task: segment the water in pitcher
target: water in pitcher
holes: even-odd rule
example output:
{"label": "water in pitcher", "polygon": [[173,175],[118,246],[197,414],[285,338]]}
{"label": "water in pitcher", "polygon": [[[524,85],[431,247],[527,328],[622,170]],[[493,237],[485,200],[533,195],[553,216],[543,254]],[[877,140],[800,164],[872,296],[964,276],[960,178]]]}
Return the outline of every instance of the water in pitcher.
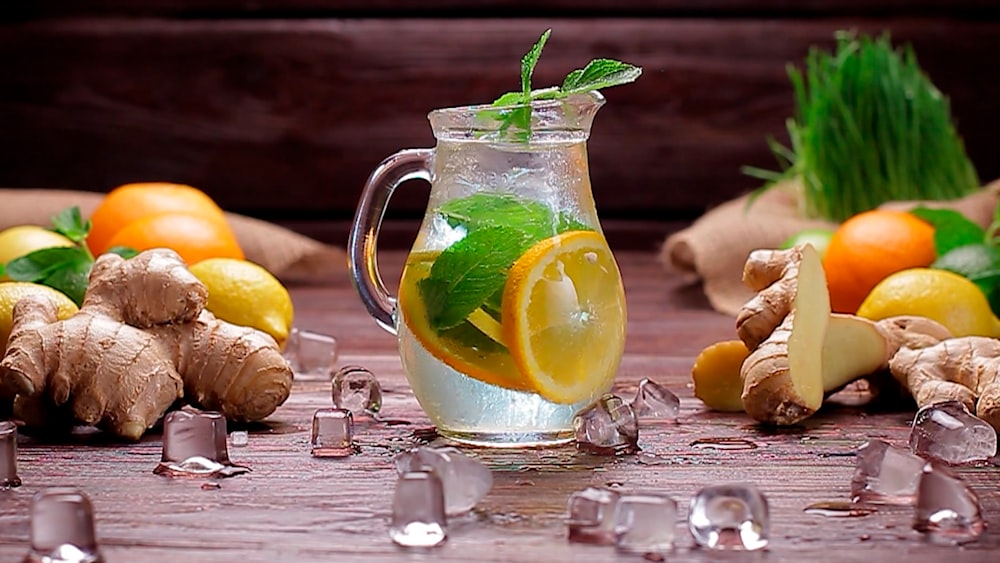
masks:
{"label": "water in pitcher", "polygon": [[439,138],[432,169],[433,185],[428,210],[402,275],[395,316],[402,362],[418,401],[442,434],[454,440],[483,444],[545,445],[570,440],[572,415],[610,389],[622,353],[625,333],[625,300],[618,268],[601,231],[591,194],[584,131],[554,132],[528,143]]}

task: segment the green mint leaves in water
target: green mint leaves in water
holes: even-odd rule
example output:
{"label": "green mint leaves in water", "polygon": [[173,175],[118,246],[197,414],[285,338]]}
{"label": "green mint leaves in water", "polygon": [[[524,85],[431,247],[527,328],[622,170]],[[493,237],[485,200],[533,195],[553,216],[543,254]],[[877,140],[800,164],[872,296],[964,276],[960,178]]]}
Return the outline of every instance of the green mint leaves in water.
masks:
{"label": "green mint leaves in water", "polygon": [[466,236],[442,251],[433,264],[429,276],[419,282],[418,289],[425,304],[431,326],[439,331],[456,327],[464,322],[476,309],[481,308],[495,318],[499,316],[502,292],[510,268],[521,255],[537,242],[566,231],[593,229],[566,215],[554,212],[543,204],[511,195],[483,193],[451,201],[436,210],[453,228],[466,230]]}
{"label": "green mint leaves in water", "polygon": [[[64,236],[74,243],[74,246],[44,248],[11,260],[5,267],[6,275],[16,281],[31,282],[49,286],[62,292],[78,305],[81,305],[88,282],[90,270],[95,260],[86,245],[86,239],[91,227],[90,220],[83,220],[79,207],[73,206],[52,217],[52,230]],[[137,251],[124,247],[115,247],[108,250],[127,258],[134,256]]]}
{"label": "green mint leaves in water", "polygon": [[528,104],[537,100],[555,100],[632,82],[642,74],[642,68],[613,59],[594,59],[583,68],[574,70],[567,75],[561,86],[556,86],[533,90],[531,86],[531,79],[545,44],[551,33],[550,29],[544,32],[540,38],[524,56],[521,62],[521,91],[504,93],[492,103],[494,107],[505,108],[489,114],[501,122],[500,133],[504,134],[514,130],[514,138],[520,141],[526,141],[530,133],[531,121],[531,109]]}

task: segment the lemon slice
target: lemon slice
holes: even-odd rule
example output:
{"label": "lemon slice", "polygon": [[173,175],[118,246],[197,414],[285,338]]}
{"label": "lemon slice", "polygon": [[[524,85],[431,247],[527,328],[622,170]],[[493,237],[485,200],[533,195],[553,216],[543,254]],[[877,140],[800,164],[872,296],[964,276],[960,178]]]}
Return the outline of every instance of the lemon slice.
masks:
{"label": "lemon slice", "polygon": [[402,321],[422,346],[437,359],[460,373],[487,383],[518,390],[530,390],[530,385],[518,371],[508,351],[496,338],[501,335],[499,323],[479,308],[468,320],[454,328],[439,332],[430,325],[429,318],[418,288],[419,282],[430,275],[430,269],[438,253],[418,252],[410,256],[404,270],[397,297],[398,307],[402,315]]}
{"label": "lemon slice", "polygon": [[548,400],[559,403],[572,403],[593,398],[607,389],[615,376],[624,346],[626,311],[625,297],[617,265],[603,237],[595,231],[569,231],[536,243],[516,261],[509,272],[503,295],[502,325],[504,337],[516,366],[532,389]]}

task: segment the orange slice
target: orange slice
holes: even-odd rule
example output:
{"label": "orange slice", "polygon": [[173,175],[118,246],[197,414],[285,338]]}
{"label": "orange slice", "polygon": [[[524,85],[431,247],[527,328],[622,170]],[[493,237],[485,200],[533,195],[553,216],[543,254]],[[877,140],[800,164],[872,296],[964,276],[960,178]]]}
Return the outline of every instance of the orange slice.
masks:
{"label": "orange slice", "polygon": [[536,243],[517,260],[510,270],[503,294],[502,330],[513,360],[529,387],[545,398],[558,403],[571,403],[594,398],[608,389],[616,374],[624,347],[626,319],[626,303],[618,267],[603,236],[593,231],[569,231]]}

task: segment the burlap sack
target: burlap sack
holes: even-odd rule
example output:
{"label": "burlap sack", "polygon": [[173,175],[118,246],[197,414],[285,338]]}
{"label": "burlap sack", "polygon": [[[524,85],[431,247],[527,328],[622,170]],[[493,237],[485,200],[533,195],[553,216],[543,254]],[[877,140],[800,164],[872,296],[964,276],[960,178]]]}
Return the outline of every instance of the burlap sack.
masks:
{"label": "burlap sack", "polygon": [[[741,307],[753,294],[741,281],[743,265],[750,251],[761,248],[776,248],[790,236],[806,228],[817,227],[835,227],[833,223],[802,218],[799,212],[798,191],[792,182],[770,188],[748,207],[746,195],[723,204],[709,211],[687,228],[668,237],[660,252],[660,259],[666,266],[681,272],[696,274],[702,279],[704,291],[712,307],[719,312],[735,316]],[[1000,179],[980,191],[965,198],[949,202],[891,202],[882,207],[906,209],[919,205],[957,209],[975,222],[986,228],[992,220],[1000,192]]]}
{"label": "burlap sack", "polygon": [[[346,278],[347,272],[345,250],[320,242],[271,223],[232,213],[227,213],[227,218],[247,259],[263,266],[286,283],[320,283]],[[27,224],[50,225],[52,216],[66,208],[74,205],[79,206],[84,217],[90,215],[105,194],[95,192],[39,189],[0,189],[0,230],[16,225]]]}

